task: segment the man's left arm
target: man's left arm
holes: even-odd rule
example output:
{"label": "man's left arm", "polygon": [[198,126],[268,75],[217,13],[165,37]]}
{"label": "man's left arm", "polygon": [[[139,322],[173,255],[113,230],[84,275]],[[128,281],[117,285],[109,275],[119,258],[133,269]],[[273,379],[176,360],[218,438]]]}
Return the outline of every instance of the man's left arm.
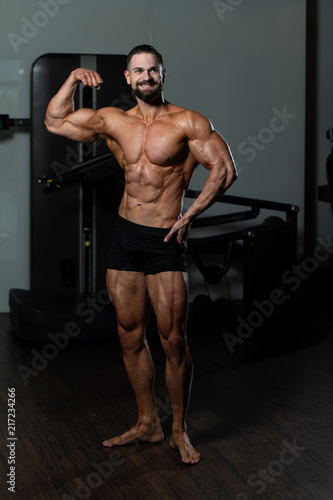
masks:
{"label": "man's left arm", "polygon": [[208,119],[199,113],[194,113],[189,124],[185,129],[188,140],[189,149],[195,158],[199,163],[210,171],[209,175],[203,188],[201,193],[184,215],[173,226],[164,241],[168,242],[174,233],[178,232],[177,237],[178,243],[182,244],[187,235],[190,225],[196,217],[206,210],[216,201],[221,197],[237,178],[237,172],[231,152],[226,142],[214,128]]}

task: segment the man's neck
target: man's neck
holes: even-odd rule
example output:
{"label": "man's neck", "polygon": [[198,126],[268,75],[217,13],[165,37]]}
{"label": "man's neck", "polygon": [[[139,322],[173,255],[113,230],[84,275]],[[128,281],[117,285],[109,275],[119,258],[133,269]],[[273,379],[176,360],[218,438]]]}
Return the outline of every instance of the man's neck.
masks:
{"label": "man's neck", "polygon": [[143,120],[147,123],[154,121],[160,114],[165,112],[168,103],[164,98],[163,93],[155,99],[152,103],[148,103],[142,100],[137,97],[137,114],[141,116]]}

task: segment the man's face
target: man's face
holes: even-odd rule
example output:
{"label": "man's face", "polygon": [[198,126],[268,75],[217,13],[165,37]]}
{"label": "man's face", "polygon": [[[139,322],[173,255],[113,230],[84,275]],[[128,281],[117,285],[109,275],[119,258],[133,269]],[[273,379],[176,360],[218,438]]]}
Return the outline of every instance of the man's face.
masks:
{"label": "man's face", "polygon": [[134,55],[131,60],[129,70],[124,71],[127,82],[131,87],[133,94],[144,102],[153,103],[155,99],[161,95],[163,87],[165,70],[160,66],[156,57],[154,54],[145,53]]}

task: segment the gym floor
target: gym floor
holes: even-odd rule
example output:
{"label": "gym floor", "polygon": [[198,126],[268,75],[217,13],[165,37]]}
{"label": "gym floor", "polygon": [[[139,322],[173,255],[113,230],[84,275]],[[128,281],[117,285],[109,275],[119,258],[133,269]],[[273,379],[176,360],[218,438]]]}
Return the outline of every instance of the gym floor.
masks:
{"label": "gym floor", "polygon": [[[124,368],[118,339],[73,341],[61,349],[48,348],[48,362],[40,356],[45,345],[20,340],[13,331],[7,314],[0,314],[0,355],[2,459],[1,466],[1,496],[5,499],[33,500],[98,499],[191,499],[242,500],[258,498],[265,500],[308,499],[332,500],[333,496],[333,393],[333,321],[332,300],[326,289],[332,284],[332,274],[323,269],[313,274],[307,282],[304,290],[283,313],[274,315],[241,343],[236,343],[232,353],[223,336],[226,326],[216,316],[207,323],[206,317],[189,323],[188,338],[195,369],[188,419],[188,431],[193,444],[201,454],[201,461],[193,466],[182,464],[177,452],[168,447],[172,423],[170,405],[164,383],[164,356],[157,336],[150,334],[148,339],[156,369],[156,393],[160,416],[166,439],[162,444],[136,444],[107,450],[102,447],[102,441],[125,431],[136,422],[136,405]],[[7,418],[8,398],[7,388],[15,389],[15,441],[8,440]],[[15,459],[15,475],[8,476],[10,459]],[[10,478],[15,482],[15,495],[8,491]],[[232,322],[229,317],[228,330],[232,334]]]}

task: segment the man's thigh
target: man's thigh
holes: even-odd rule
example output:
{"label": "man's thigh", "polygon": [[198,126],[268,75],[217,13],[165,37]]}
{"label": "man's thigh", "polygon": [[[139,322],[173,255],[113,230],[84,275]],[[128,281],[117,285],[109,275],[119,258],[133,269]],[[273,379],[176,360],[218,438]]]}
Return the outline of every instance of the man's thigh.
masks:
{"label": "man's thigh", "polygon": [[169,334],[178,332],[180,336],[185,335],[188,307],[188,299],[189,295],[188,286],[188,274],[180,271],[168,271],[146,276],[146,282],[150,298],[157,320],[160,333],[166,339]]}
{"label": "man's thigh", "polygon": [[136,329],[145,328],[148,318],[150,310],[150,304],[145,276],[142,272],[126,271],[121,271],[108,269],[106,278],[107,286],[111,300],[115,308],[118,322],[125,330],[132,331]]}

